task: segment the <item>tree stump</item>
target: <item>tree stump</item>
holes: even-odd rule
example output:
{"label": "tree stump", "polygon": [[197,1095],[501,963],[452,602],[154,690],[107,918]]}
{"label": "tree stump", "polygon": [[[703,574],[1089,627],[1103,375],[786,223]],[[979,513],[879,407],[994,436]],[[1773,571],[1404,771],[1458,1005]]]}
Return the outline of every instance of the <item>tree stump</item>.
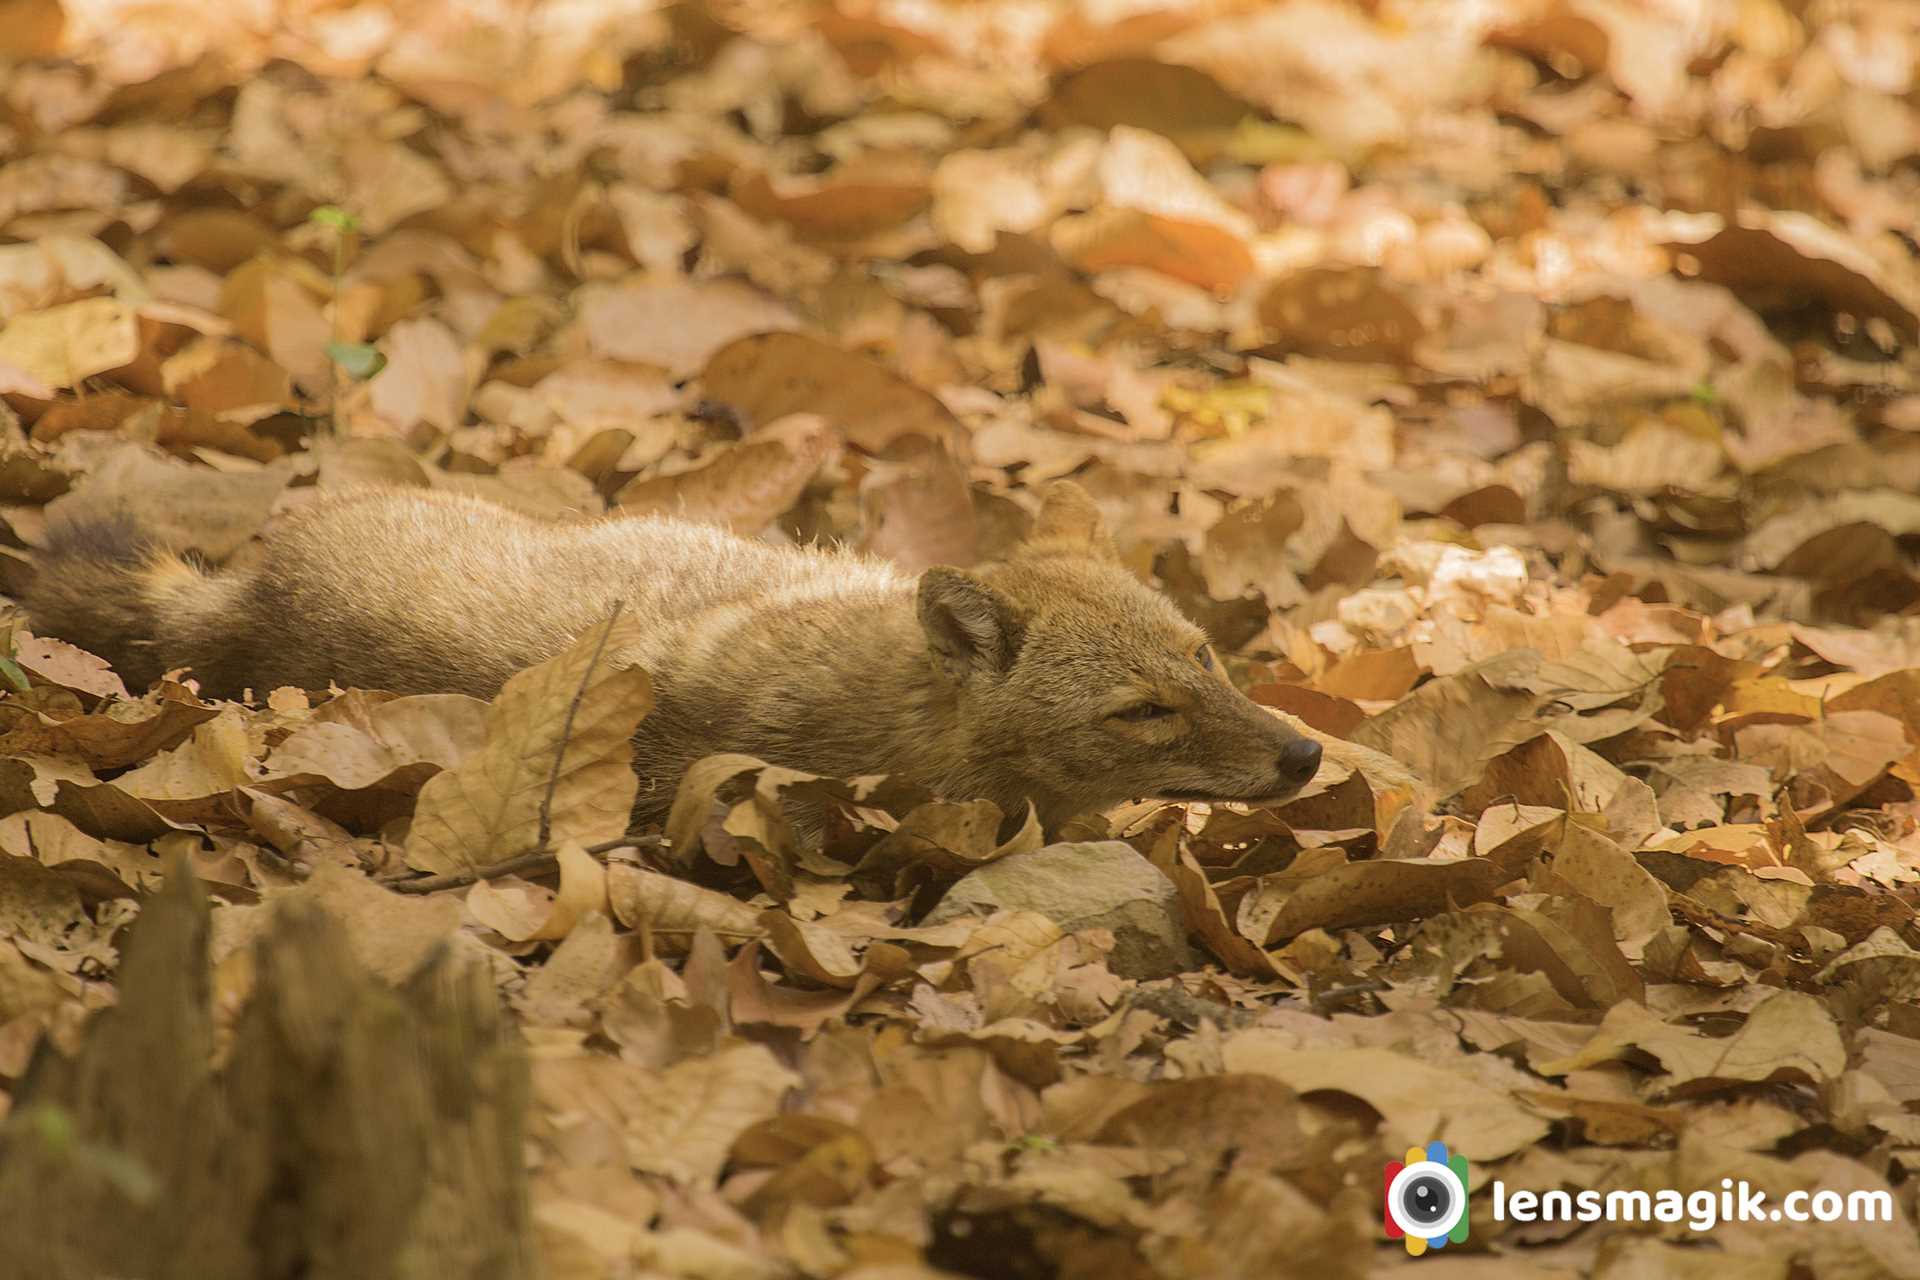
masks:
{"label": "tree stump", "polygon": [[69,1062],[43,1041],[0,1137],[0,1275],[55,1280],[118,1276],[163,1280],[364,1280],[461,1276],[505,1280],[536,1275],[521,1144],[528,1091],[525,1058],[487,974],[442,950],[397,990],[369,975],[351,958],[338,926],[312,902],[287,901],[256,945],[258,985],[239,1018],[225,1063],[218,1064],[207,951],[210,916],[205,894],[190,873],[178,867],[133,928],[121,969],[120,1003],[93,1022],[79,1056]]}

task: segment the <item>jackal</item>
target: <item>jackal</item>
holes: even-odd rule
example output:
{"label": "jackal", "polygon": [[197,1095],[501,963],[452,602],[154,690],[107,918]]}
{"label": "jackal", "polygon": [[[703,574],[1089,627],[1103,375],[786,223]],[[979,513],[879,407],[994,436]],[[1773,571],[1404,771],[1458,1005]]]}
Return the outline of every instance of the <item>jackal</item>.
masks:
{"label": "jackal", "polygon": [[645,631],[618,660],[639,663],[652,675],[657,703],[635,737],[641,817],[663,813],[689,763],[725,750],[824,775],[891,774],[953,799],[988,798],[1011,816],[1033,802],[1046,825],[1136,797],[1274,802],[1293,794],[1317,772],[1322,749],[1231,686],[1200,629],[1120,566],[1095,504],[1077,485],[1056,483],[1046,495],[1031,539],[1006,561],[971,571],[939,566],[912,577],[883,561],[848,552],[774,546],[687,521],[649,516],[546,524],[468,496],[377,488],[326,499],[284,521],[242,565],[214,570],[151,539],[123,515],[78,516],[51,527],[27,603],[34,628],[97,652],[136,688],[184,666],[216,697],[262,696],[280,685],[493,695],[511,674],[556,653],[620,602]]}

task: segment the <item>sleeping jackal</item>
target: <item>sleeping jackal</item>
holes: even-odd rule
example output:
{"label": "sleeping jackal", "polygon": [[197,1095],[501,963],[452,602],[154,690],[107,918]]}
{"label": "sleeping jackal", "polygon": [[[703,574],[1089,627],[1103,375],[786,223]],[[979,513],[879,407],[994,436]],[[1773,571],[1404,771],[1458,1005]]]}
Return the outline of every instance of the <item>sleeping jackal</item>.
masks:
{"label": "sleeping jackal", "polygon": [[864,555],[760,544],[708,526],[652,516],[547,524],[472,498],[407,490],[366,489],[322,501],[275,528],[244,565],[211,572],[150,540],[125,516],[80,517],[52,527],[27,604],[35,628],[101,654],[136,688],[174,667],[190,667],[208,693],[232,698],[289,685],[493,695],[514,672],[552,656],[621,601],[645,631],[622,657],[651,673],[658,702],[635,738],[641,817],[663,814],[687,765],[710,752],[737,752],[830,777],[886,772],[953,799],[988,798],[1014,816],[1032,800],[1046,825],[1135,797],[1272,802],[1293,794],[1316,773],[1322,750],[1229,684],[1199,629],[1118,565],[1094,503],[1074,484],[1050,489],[1030,541],[1006,562],[971,571],[936,566],[915,577]]}

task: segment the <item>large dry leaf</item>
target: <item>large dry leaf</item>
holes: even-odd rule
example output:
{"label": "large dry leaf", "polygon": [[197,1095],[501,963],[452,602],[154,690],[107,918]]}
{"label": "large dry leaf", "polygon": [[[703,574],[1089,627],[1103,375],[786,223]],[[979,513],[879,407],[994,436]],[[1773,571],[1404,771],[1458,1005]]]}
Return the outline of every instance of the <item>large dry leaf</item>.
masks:
{"label": "large dry leaf", "polygon": [[322,309],[322,300],[330,291],[330,282],[308,263],[264,253],[243,264],[225,278],[218,299],[218,312],[232,323],[235,332],[261,350],[311,395],[321,395],[329,385],[332,368],[325,349],[334,332]]}
{"label": "large dry leaf", "polygon": [[1730,224],[1716,217],[1706,219],[1673,244],[1695,258],[1702,276],[1740,292],[1766,294],[1784,289],[1810,291],[1822,296],[1836,309],[1883,317],[1911,338],[1920,328],[1920,287],[1888,270],[1853,239],[1801,211],[1743,210]]}
{"label": "large dry leaf", "polygon": [[918,435],[930,440],[957,442],[961,428],[951,412],[929,393],[873,361],[800,333],[774,332],[741,338],[715,352],[700,379],[708,397],[731,405],[759,427],[792,413],[820,414],[850,442],[876,453],[901,436]]}
{"label": "large dry leaf", "polygon": [[471,382],[464,353],[456,337],[443,325],[431,320],[406,321],[396,325],[386,338],[387,365],[367,386],[373,410],[397,431],[403,432],[421,422],[449,431],[464,419]]}
{"label": "large dry leaf", "polygon": [[115,370],[132,362],[138,353],[138,329],[134,307],[112,298],[91,298],[16,316],[0,329],[0,369],[12,368],[16,374],[53,389],[72,387],[93,376]]}
{"label": "large dry leaf", "polygon": [[1755,1007],[1741,1028],[1730,1036],[1716,1038],[1694,1028],[1665,1023],[1638,1004],[1622,1003],[1611,1010],[1591,1040],[1574,1055],[1541,1065],[1542,1074],[1557,1075],[1621,1058],[1633,1050],[1653,1056],[1669,1074],[1661,1081],[1662,1092],[1683,1094],[1747,1083],[1780,1080],[1828,1082],[1846,1068],[1847,1054],[1844,1039],[1832,1017],[1814,997],[1795,992],[1777,992]]}
{"label": "large dry leaf", "polygon": [[733,184],[730,193],[737,206],[759,219],[784,221],[806,240],[829,241],[856,239],[890,229],[921,211],[931,198],[925,179],[911,173],[851,173],[841,170],[815,178],[759,173],[743,175]]}
{"label": "large dry leaf", "polygon": [[980,556],[978,522],[964,467],[944,448],[934,446],[917,449],[902,461],[878,464],[861,484],[861,498],[866,550],[890,558],[911,574],[936,564],[968,567]]}
{"label": "large dry leaf", "polygon": [[1656,933],[1670,923],[1666,890],[1620,845],[1580,823],[1569,821],[1552,861],[1552,873],[1591,900],[1611,910],[1615,937],[1631,956],[1637,956],[1640,948]]}
{"label": "large dry leaf", "polygon": [[125,698],[128,690],[105,661],[75,646],[51,637],[38,637],[23,628],[13,633],[11,658],[24,670],[46,683],[104,698]]}
{"label": "large dry leaf", "polygon": [[720,348],[750,334],[797,329],[800,323],[788,308],[746,285],[733,281],[692,282],[677,280],[661,280],[615,288],[590,286],[582,290],[579,302],[582,325],[594,352],[612,359],[654,365],[680,378],[697,373]]}
{"label": "large dry leaf", "polygon": [[1419,1145],[1436,1138],[1476,1160],[1504,1157],[1544,1137],[1549,1127],[1545,1118],[1516,1099],[1512,1089],[1530,1078],[1486,1067],[1481,1072],[1501,1080],[1497,1086],[1483,1081],[1463,1057],[1437,1063],[1378,1048],[1327,1049],[1299,1047],[1286,1032],[1255,1027],[1232,1035],[1221,1046],[1221,1062],[1227,1071],[1274,1077],[1301,1095],[1326,1089],[1356,1096],[1383,1116],[1395,1147]]}
{"label": "large dry leaf", "polygon": [[481,701],[461,694],[425,694],[390,699],[353,690],[320,707],[310,722],[295,729],[267,756],[264,782],[277,788],[324,782],[347,791],[377,786],[408,791],[417,789],[430,777],[471,757],[486,742],[487,708]]}
{"label": "large dry leaf", "polygon": [[685,1184],[709,1187],[716,1181],[735,1140],[752,1125],[779,1112],[781,1099],[801,1081],[761,1045],[739,1043],[709,1056],[684,1062],[660,1074],[640,1096],[626,1136],[626,1157],[636,1168]]}
{"label": "large dry leaf", "polygon": [[639,630],[635,621],[616,617],[587,631],[560,655],[511,677],[487,710],[487,743],[478,753],[433,778],[423,788],[404,852],[409,866],[441,873],[480,868],[543,845],[597,844],[625,831],[639,782],[632,769],[631,736],[654,702],[646,672],[622,663],[622,652]]}
{"label": "large dry leaf", "polygon": [[1261,299],[1259,311],[1262,324],[1271,332],[1278,353],[1294,352],[1340,360],[1406,360],[1427,329],[1416,313],[1375,270],[1319,269],[1280,279]]}
{"label": "large dry leaf", "polygon": [[633,480],[615,495],[615,505],[628,514],[658,513],[700,522],[720,524],[745,535],[758,532],[793,507],[811,481],[836,450],[837,435],[825,421],[811,414],[799,414],[773,423],[743,441],[723,446],[690,469]]}
{"label": "large dry leaf", "polygon": [[1537,733],[1533,715],[1545,699],[1524,685],[1538,663],[1538,653],[1523,650],[1454,675],[1431,681],[1355,731],[1352,739],[1405,763],[1443,795],[1458,790],[1478,777],[1484,761]]}
{"label": "large dry leaf", "polygon": [[1105,132],[1121,125],[1152,131],[1171,139],[1196,164],[1204,165],[1224,150],[1234,130],[1252,111],[1248,104],[1222,89],[1209,75],[1193,68],[1142,58],[1117,58],[1085,65],[1061,81],[1041,109],[1041,118],[1055,125],[1082,125]]}
{"label": "large dry leaf", "polygon": [[65,818],[53,813],[26,811],[0,819],[0,850],[13,857],[33,860],[48,868],[62,868],[83,892],[108,897],[121,891],[146,892],[159,888],[162,878],[161,861],[144,847],[120,841],[101,840],[80,830]]}

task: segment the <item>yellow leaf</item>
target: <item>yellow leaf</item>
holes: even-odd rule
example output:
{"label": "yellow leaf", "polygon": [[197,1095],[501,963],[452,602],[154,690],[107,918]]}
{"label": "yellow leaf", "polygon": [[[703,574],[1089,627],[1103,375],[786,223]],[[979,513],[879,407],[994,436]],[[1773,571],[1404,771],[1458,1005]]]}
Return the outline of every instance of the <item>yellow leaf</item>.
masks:
{"label": "yellow leaf", "polygon": [[138,353],[138,331],[134,307],[113,298],[91,298],[16,316],[0,332],[0,362],[52,388],[71,387],[90,377],[122,367],[134,360]]}

